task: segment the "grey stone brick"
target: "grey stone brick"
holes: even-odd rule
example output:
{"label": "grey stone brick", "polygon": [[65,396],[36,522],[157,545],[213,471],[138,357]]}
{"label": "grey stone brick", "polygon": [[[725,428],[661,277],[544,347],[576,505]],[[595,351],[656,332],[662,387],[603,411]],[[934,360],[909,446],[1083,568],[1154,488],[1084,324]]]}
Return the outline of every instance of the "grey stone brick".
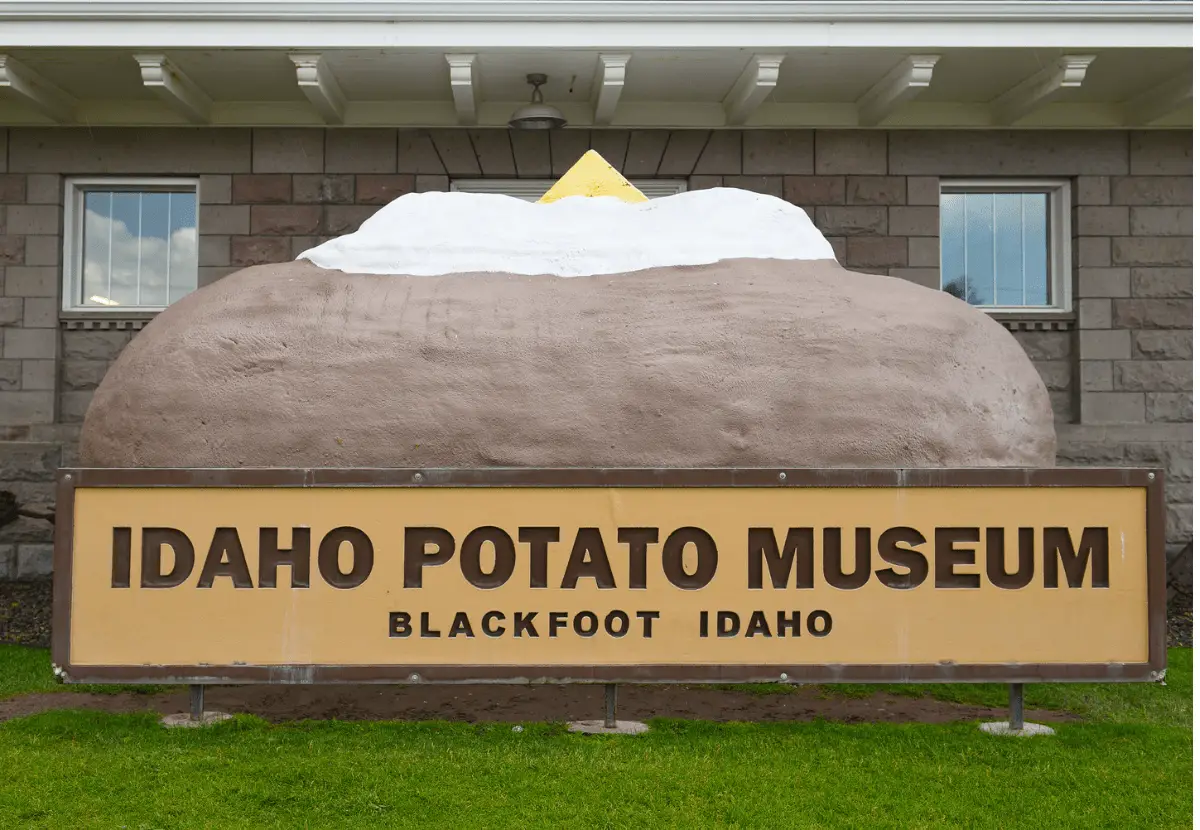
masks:
{"label": "grey stone brick", "polygon": [[[467,132],[483,176],[506,177],[514,177],[516,173],[515,159],[508,131],[503,129],[474,129]],[[361,176],[359,186],[361,189]]]}
{"label": "grey stone brick", "polygon": [[1171,331],[1153,330],[1135,332],[1133,336],[1133,356],[1157,360],[1192,360],[1192,331]]}
{"label": "grey stone brick", "polygon": [[1146,417],[1144,392],[1082,392],[1080,396],[1080,409],[1082,423],[1137,423],[1144,422]]}
{"label": "grey stone brick", "polygon": [[398,145],[397,172],[417,174],[446,175],[446,170],[427,130],[404,129],[398,131]]}
{"label": "grey stone brick", "polygon": [[199,237],[198,256],[198,266],[227,266],[231,264],[230,255],[230,236],[223,236],[206,235]]}
{"label": "grey stone brick", "polygon": [[724,181],[725,187],[732,187],[782,198],[783,194],[783,176],[725,176]]}
{"label": "grey stone brick", "polygon": [[0,266],[19,265],[25,261],[26,236],[0,236]]}
{"label": "grey stone brick", "polygon": [[[396,129],[355,128],[343,128],[327,131],[325,143],[325,173],[396,173],[398,145]],[[469,149],[470,143],[465,133],[458,133]],[[314,170],[293,170],[288,172],[322,172],[319,167]]]}
{"label": "grey stone brick", "polygon": [[292,201],[292,176],[280,173],[273,174],[254,174],[236,175],[232,177],[232,202],[240,204],[286,204]]}
{"label": "grey stone brick", "polygon": [[1186,130],[1159,130],[1133,131],[1130,136],[1130,172],[1135,175],[1192,175],[1192,130]]}
{"label": "grey stone brick", "polygon": [[1166,392],[1189,391],[1192,387],[1192,362],[1188,360],[1138,360],[1115,362],[1115,389],[1122,391]]}
{"label": "grey stone brick", "polygon": [[202,288],[218,281],[231,273],[240,269],[230,266],[202,266],[197,269],[197,281],[198,287]]}
{"label": "grey stone brick", "polygon": [[1076,265],[1080,267],[1107,267],[1112,265],[1111,246],[1111,239],[1107,237],[1079,237],[1073,240],[1073,249]]}
{"label": "grey stone brick", "polygon": [[53,359],[57,353],[58,335],[57,329],[7,328],[4,334],[4,357],[11,359]]}
{"label": "grey stone brick", "polygon": [[940,290],[940,268],[927,268],[907,267],[905,268],[892,268],[888,270],[890,275],[933,290]]}
{"label": "grey stone brick", "polygon": [[1066,361],[1035,361],[1033,365],[1041,377],[1043,382],[1049,391],[1062,391],[1070,389],[1072,372],[1070,363]]}
{"label": "grey stone brick", "polygon": [[232,176],[225,174],[207,174],[199,176],[199,204],[229,204],[232,199]]}
{"label": "grey stone brick", "polygon": [[324,150],[326,130],[310,128],[255,128],[253,136],[252,170],[256,173],[318,173],[323,170]]}
{"label": "grey stone brick", "polygon": [[1077,274],[1077,296],[1082,298],[1093,297],[1129,297],[1131,292],[1130,284],[1131,280],[1130,268],[1091,268],[1081,267]]}
{"label": "grey stone brick", "polygon": [[849,176],[846,181],[846,203],[852,205],[905,205],[907,198],[907,179],[899,176]]}
{"label": "grey stone brick", "polygon": [[112,361],[116,358],[131,339],[132,332],[96,330],[92,331],[63,331],[63,358],[68,359],[90,359]]}
{"label": "grey stone brick", "polygon": [[13,426],[52,422],[54,414],[54,393],[50,391],[11,391],[0,393],[0,426]]}
{"label": "grey stone brick", "polygon": [[1168,503],[1192,503],[1193,499],[1193,494],[1192,485],[1189,483],[1167,481],[1165,489],[1166,499]]}
{"label": "grey stone brick", "polygon": [[1091,392],[1114,391],[1113,363],[1109,361],[1098,361],[1086,360],[1080,362],[1080,387],[1082,391]]}
{"label": "grey stone brick", "polygon": [[1191,236],[1193,226],[1192,207],[1172,207],[1138,206],[1131,208],[1131,233],[1135,236]]}
{"label": "grey stone brick", "polygon": [[1112,189],[1112,200],[1115,205],[1143,205],[1184,206],[1192,204],[1192,177],[1188,176],[1140,176],[1120,177],[1113,180]]}
{"label": "grey stone brick", "polygon": [[[711,134],[707,143],[698,160],[693,172],[697,175],[738,175],[742,173],[743,143],[741,130],[715,130]],[[593,133],[593,148],[600,150],[596,145],[596,133]]]}
{"label": "grey stone brick", "polygon": [[248,205],[201,205],[199,211],[199,235],[244,235],[250,233],[250,213]]}
{"label": "grey stone brick", "polygon": [[[550,154],[549,136],[540,130],[533,132],[515,132],[510,137],[513,147],[518,177],[548,177],[552,175],[552,170]],[[455,175],[450,160],[443,151],[442,157],[450,175]],[[653,175],[652,171],[643,175]]]}
{"label": "grey stone brick", "polygon": [[911,205],[940,205],[940,179],[934,176],[908,176],[907,181],[907,202]]}
{"label": "grey stone brick", "polygon": [[50,576],[53,571],[53,544],[22,544],[17,546],[17,559],[16,576],[17,580],[27,580]]}
{"label": "grey stone brick", "polygon": [[1073,205],[1111,205],[1111,179],[1106,176],[1079,176],[1075,181],[1072,190]]}
{"label": "grey stone brick", "polygon": [[0,326],[12,326],[20,323],[23,318],[24,299],[18,297],[6,298],[0,298]]}
{"label": "grey stone brick", "polygon": [[[6,360],[0,359],[0,392],[13,391],[21,389],[22,385],[22,365],[24,361],[14,359]],[[0,397],[0,401],[4,400]]]}
{"label": "grey stone brick", "polygon": [[1193,529],[1192,518],[1192,504],[1169,504],[1167,508],[1167,538],[1169,542],[1183,541],[1191,538]]}
{"label": "grey stone brick", "polygon": [[320,243],[320,237],[310,236],[294,236],[290,238],[291,250],[291,255],[294,260],[306,251],[318,246]]}
{"label": "grey stone brick", "polygon": [[19,504],[49,504],[54,502],[55,498],[56,482],[52,481],[30,481],[28,482],[10,482],[4,487],[13,493]]}
{"label": "grey stone brick", "polygon": [[[625,175],[630,176],[655,176],[659,167],[671,133],[666,130],[636,130],[631,132],[625,160]],[[550,169],[548,147],[547,141],[546,148],[545,170],[548,175]]]}
{"label": "grey stone brick", "polygon": [[53,360],[20,360],[21,370],[21,387],[25,390],[54,390],[56,386],[56,367],[57,361]]}
{"label": "grey stone brick", "polygon": [[1104,329],[1111,328],[1113,323],[1112,301],[1104,298],[1094,299],[1088,298],[1077,300],[1078,327],[1082,329]]}
{"label": "grey stone brick", "polygon": [[550,136],[550,143],[552,175],[558,178],[564,174],[589,150],[590,142],[590,136],[587,130],[564,129],[553,131]]}
{"label": "grey stone brick", "polygon": [[1167,469],[1168,476],[1171,480],[1192,482],[1193,478],[1192,443],[1169,445]]}
{"label": "grey stone brick", "polygon": [[293,178],[292,190],[294,202],[305,204],[349,204],[355,201],[355,177],[351,175],[298,175]]}
{"label": "grey stone brick", "polygon": [[13,580],[16,575],[16,550],[15,545],[9,545],[0,545],[0,581],[7,580]]}
{"label": "grey stone brick", "polygon": [[1125,237],[1113,239],[1113,262],[1118,265],[1143,265],[1186,266],[1192,264],[1192,237]]}
{"label": "grey stone brick", "polygon": [[1122,206],[1085,206],[1074,209],[1074,229],[1077,234],[1083,236],[1127,236],[1130,232],[1130,208]]}
{"label": "grey stone brick", "polygon": [[62,392],[59,397],[59,418],[65,423],[81,423],[84,419],[85,414],[93,396],[93,390],[73,390]]}
{"label": "grey stone brick", "polygon": [[291,259],[291,248],[289,238],[281,236],[271,237],[240,236],[231,238],[231,265],[239,267],[246,267],[254,265],[285,262]]}
{"label": "grey stone brick", "polygon": [[65,360],[63,364],[62,379],[64,388],[71,391],[92,390],[98,386],[107,372],[110,365],[109,361],[87,360]]}
{"label": "grey stone brick", "polygon": [[847,265],[852,268],[861,267],[871,267],[886,268],[907,266],[907,240],[901,237],[881,237],[856,236],[847,238]]}
{"label": "grey stone brick", "polygon": [[56,174],[31,174],[27,180],[27,195],[26,200],[31,204],[45,204],[62,205],[64,197],[64,191],[62,177]]}
{"label": "grey stone brick", "polygon": [[[61,451],[56,444],[28,442],[0,442],[0,482],[19,481],[51,481],[55,479],[57,469],[60,463]],[[41,537],[23,536],[19,538],[7,534],[1,541],[38,541]]]}
{"label": "grey stone brick", "polygon": [[13,172],[42,173],[60,173],[67,170],[86,171],[91,174],[196,175],[206,173],[238,173],[251,171],[251,130],[232,128],[207,129],[140,127],[26,128],[15,131],[11,139],[9,162]]}
{"label": "grey stone brick", "polygon": [[841,176],[784,176],[783,198],[787,201],[800,206],[844,205],[846,201],[846,178]]}
{"label": "grey stone brick", "polygon": [[844,266],[846,262],[847,254],[847,245],[845,237],[827,237],[827,241],[829,242],[834,253],[835,259],[838,263]]}
{"label": "grey stone brick", "polygon": [[356,177],[356,201],[361,204],[370,204],[381,205],[389,203],[400,196],[414,192],[415,184],[415,176],[411,174],[390,174],[388,175],[360,175]]}
{"label": "grey stone brick", "polygon": [[814,172],[820,175],[833,174],[847,174],[880,176],[889,174],[888,151],[889,134],[882,131],[860,130],[820,130],[815,132],[814,145]]}
{"label": "grey stone brick", "polygon": [[1193,397],[1191,392],[1154,392],[1147,395],[1147,419],[1152,422],[1191,423],[1193,419]]}
{"label": "grey stone brick", "polygon": [[0,173],[7,172],[8,156],[8,130],[0,127]]}
{"label": "grey stone brick", "polygon": [[887,208],[881,207],[829,207],[823,206],[816,209],[815,225],[823,234],[837,236],[882,236],[888,233]]}
{"label": "grey stone brick", "polygon": [[253,205],[251,209],[251,234],[267,236],[292,235],[313,235],[319,232],[322,220],[323,210],[320,205]]}
{"label": "grey stone brick", "polygon": [[1128,299],[1114,301],[1114,324],[1122,328],[1134,329],[1145,328],[1174,329],[1190,329],[1192,325],[1192,300],[1174,299]]}
{"label": "grey stone brick", "polygon": [[[590,147],[603,157],[609,164],[619,171],[623,171],[627,154],[630,137],[629,131],[625,130],[599,129],[591,131],[589,135]],[[714,134],[714,139],[706,150],[697,166],[696,173],[726,172],[724,171],[701,170],[705,159],[714,144],[720,144]],[[740,134],[738,134],[737,155],[738,169],[729,172],[740,172]]]}
{"label": "grey stone brick", "polygon": [[1077,420],[1074,396],[1069,391],[1048,391],[1054,424],[1061,424],[1071,423]]}
{"label": "grey stone brick", "polygon": [[9,296],[18,297],[58,297],[59,272],[57,268],[42,266],[10,266],[5,269],[4,293]]}
{"label": "grey stone brick", "polygon": [[742,173],[746,175],[811,175],[814,171],[814,136],[811,130],[750,130],[743,132],[742,143],[743,152]]}
{"label": "grey stone brick", "polygon": [[692,191],[699,190],[718,188],[723,186],[723,177],[715,175],[694,175],[689,177],[688,182],[688,190]]}
{"label": "grey stone brick", "polygon": [[7,233],[13,235],[56,235],[60,233],[62,210],[60,206],[54,205],[9,205],[6,212],[7,218],[6,225]]}
{"label": "grey stone brick", "polygon": [[888,172],[894,175],[986,176],[1041,175],[1056,176],[1079,175],[1125,175],[1128,171],[1127,137],[1118,131],[996,130],[947,130],[943,131],[901,130],[888,133]]}
{"label": "grey stone brick", "polygon": [[450,189],[449,177],[445,175],[429,174],[417,174],[415,177],[415,192],[448,192]]}
{"label": "grey stone brick", "polygon": [[707,142],[710,132],[703,130],[676,130],[671,133],[657,172],[658,176],[685,177],[691,175],[702,151]]}
{"label": "grey stone brick", "polygon": [[58,236],[25,236],[24,241],[24,261],[27,266],[52,266],[56,267],[61,264],[62,242]]}
{"label": "grey stone brick", "polygon": [[1011,333],[1032,361],[1059,360],[1069,359],[1071,353],[1071,345],[1070,332],[1019,331]]}
{"label": "grey stone brick", "polygon": [[56,298],[33,297],[24,299],[24,312],[23,327],[28,328],[57,328],[59,320],[59,304]]}
{"label": "grey stone brick", "polygon": [[1079,344],[1079,356],[1081,360],[1128,360],[1131,355],[1131,332],[1124,330],[1082,330],[1078,332]]}
{"label": "grey stone brick", "polygon": [[935,207],[914,207],[905,206],[888,208],[888,229],[890,234],[897,236],[922,237],[938,237],[940,229],[939,208]]}
{"label": "grey stone brick", "polygon": [[356,231],[361,224],[379,209],[373,206],[347,205],[331,205],[324,208],[324,222],[321,230],[322,234],[331,236],[342,235]]}
{"label": "grey stone brick", "polygon": [[908,257],[910,266],[926,268],[940,268],[940,240],[935,237],[910,237],[908,241]]}
{"label": "grey stone brick", "polygon": [[1193,272],[1191,268],[1132,268],[1132,292],[1134,297],[1174,297],[1191,298],[1193,290]]}
{"label": "grey stone brick", "polygon": [[0,174],[0,204],[22,204],[27,202],[26,177],[22,175],[12,174]]}

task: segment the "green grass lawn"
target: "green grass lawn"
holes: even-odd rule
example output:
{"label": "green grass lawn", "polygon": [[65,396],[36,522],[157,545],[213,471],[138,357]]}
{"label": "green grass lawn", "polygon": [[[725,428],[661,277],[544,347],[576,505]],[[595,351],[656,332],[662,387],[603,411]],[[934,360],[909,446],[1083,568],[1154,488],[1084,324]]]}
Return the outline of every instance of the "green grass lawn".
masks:
{"label": "green grass lawn", "polygon": [[[1052,738],[1020,739],[986,737],[973,725],[710,724],[655,720],[650,734],[636,737],[573,736],[557,725],[528,725],[519,733],[504,725],[315,723],[274,726],[247,716],[204,730],[164,730],[153,716],[59,711],[0,724],[0,828],[371,827],[782,827],[1191,828],[1191,649],[1173,649],[1167,685],[1052,685],[1027,687],[1027,706],[1060,708],[1085,716],[1085,722],[1060,725]],[[54,687],[44,651],[0,648],[0,696]],[[887,687],[897,693],[1003,705],[1006,691],[1000,686]],[[828,694],[862,694],[878,687],[829,687]]]}

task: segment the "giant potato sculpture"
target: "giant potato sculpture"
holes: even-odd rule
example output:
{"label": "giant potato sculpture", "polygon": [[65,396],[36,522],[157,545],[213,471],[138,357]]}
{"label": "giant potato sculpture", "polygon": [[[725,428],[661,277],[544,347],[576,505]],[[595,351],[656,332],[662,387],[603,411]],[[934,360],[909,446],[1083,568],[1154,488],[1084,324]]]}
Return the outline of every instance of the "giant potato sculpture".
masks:
{"label": "giant potato sculpture", "polygon": [[[113,467],[813,466],[818,467],[1046,466],[1054,463],[1055,437],[1047,390],[1021,348],[998,323],[950,295],[897,279],[845,271],[802,210],[772,197],[726,189],[693,192],[649,202],[591,153],[537,205],[501,196],[446,193],[407,194],[384,208],[353,234],[332,240],[290,263],[248,268],[188,296],[159,315],[125,349],[98,389],[85,419],[81,447],[83,464]],[[566,192],[610,198],[558,198]]]}

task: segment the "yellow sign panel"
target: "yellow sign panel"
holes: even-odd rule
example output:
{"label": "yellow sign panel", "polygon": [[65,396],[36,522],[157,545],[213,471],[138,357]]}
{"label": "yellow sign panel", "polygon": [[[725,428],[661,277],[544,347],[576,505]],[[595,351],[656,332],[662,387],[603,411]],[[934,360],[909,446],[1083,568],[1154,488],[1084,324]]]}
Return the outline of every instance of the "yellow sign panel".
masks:
{"label": "yellow sign panel", "polygon": [[1152,515],[1153,486],[741,486],[568,486],[488,485],[466,480],[421,486],[140,486],[127,470],[121,486],[74,486],[71,520],[61,523],[60,554],[68,547],[70,580],[58,597],[66,629],[58,656],[71,679],[242,678],[293,681],[328,679],[715,679],[719,678],[956,679],[1083,677],[1134,679],[1162,666],[1154,608],[1161,603],[1161,573],[1151,563],[1161,543]]}

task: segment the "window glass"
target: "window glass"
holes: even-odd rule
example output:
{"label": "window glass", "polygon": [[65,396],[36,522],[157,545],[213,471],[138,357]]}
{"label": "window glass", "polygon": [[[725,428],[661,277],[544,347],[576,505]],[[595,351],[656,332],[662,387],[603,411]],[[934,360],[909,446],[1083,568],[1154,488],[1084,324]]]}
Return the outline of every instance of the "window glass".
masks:
{"label": "window glass", "polygon": [[973,192],[944,192],[941,197],[941,269],[942,289],[976,306],[1021,307],[1047,307],[1053,303],[1050,276],[1050,194],[1045,192]]}
{"label": "window glass", "polygon": [[80,276],[76,284],[75,304],[84,308],[123,307],[164,307],[197,288],[197,196],[194,188],[182,188],[145,190],[89,188],[81,193],[82,221]]}

